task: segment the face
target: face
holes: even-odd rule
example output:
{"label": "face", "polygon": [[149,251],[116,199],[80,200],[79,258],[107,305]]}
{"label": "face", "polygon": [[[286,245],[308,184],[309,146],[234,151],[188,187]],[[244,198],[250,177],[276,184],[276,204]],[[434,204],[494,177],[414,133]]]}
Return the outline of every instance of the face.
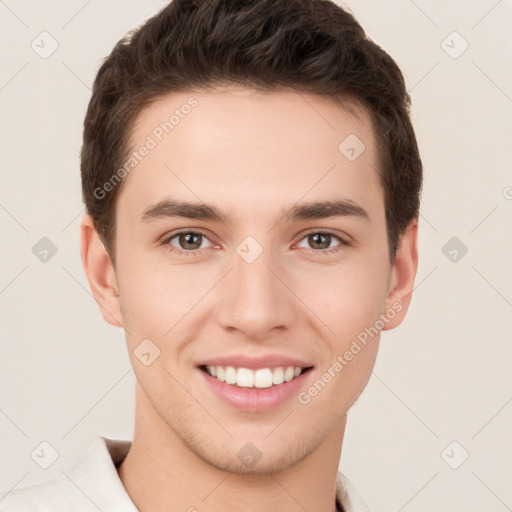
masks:
{"label": "face", "polygon": [[[138,409],[152,410],[153,431],[179,439],[203,461],[228,471],[263,473],[283,470],[303,459],[332,437],[368,381],[376,357],[381,330],[399,324],[404,306],[391,291],[398,281],[388,256],[383,190],[378,180],[376,147],[367,113],[353,105],[357,117],[323,98],[291,92],[265,93],[233,87],[206,93],[174,93],[152,104],[140,115],[132,133],[132,148],[151,147],[127,176],[117,204],[116,287],[119,293],[119,323],[125,328],[130,357],[140,389]],[[246,463],[252,455],[263,454],[256,465]],[[172,127],[163,125],[178,108]]]}

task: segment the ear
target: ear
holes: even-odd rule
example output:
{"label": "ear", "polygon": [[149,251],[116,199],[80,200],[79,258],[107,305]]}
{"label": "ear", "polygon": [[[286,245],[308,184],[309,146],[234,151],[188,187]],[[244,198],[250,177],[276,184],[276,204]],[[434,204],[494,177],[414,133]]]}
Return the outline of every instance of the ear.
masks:
{"label": "ear", "polygon": [[387,330],[392,329],[401,324],[405,317],[411,301],[413,288],[417,270],[418,262],[417,242],[418,224],[417,219],[413,219],[408,225],[400,240],[395,262],[392,269],[386,302],[386,311],[392,310],[396,312],[395,316],[388,321],[382,330]]}
{"label": "ear", "polygon": [[86,214],[81,220],[80,227],[80,240],[81,244],[80,253],[83,266],[93,295],[99,307],[105,321],[116,327],[123,327],[123,316],[121,310],[119,295],[119,290],[114,269],[111,263],[110,258],[96,230],[92,217]]}

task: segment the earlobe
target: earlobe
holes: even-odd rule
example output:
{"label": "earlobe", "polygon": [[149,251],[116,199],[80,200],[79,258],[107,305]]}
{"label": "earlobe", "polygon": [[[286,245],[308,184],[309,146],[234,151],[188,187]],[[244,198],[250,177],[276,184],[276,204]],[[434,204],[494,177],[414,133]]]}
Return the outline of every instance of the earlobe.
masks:
{"label": "earlobe", "polygon": [[390,319],[385,325],[384,330],[392,329],[401,324],[405,317],[411,301],[418,264],[417,239],[418,229],[418,224],[417,219],[413,219],[407,227],[400,240],[395,262],[392,269],[388,294],[386,301],[386,312],[393,311],[393,315],[387,315]]}
{"label": "earlobe", "polygon": [[123,317],[121,309],[119,294],[119,289],[114,269],[109,256],[96,230],[92,217],[87,214],[81,219],[80,228],[80,253],[83,266],[93,295],[99,307],[105,321],[116,327],[123,327]]}

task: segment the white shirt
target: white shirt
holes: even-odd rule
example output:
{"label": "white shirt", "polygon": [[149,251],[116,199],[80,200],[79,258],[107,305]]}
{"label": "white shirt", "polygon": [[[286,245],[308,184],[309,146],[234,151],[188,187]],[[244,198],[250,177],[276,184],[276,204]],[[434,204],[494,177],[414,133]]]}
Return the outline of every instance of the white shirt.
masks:
{"label": "white shirt", "polygon": [[[68,470],[62,472],[52,480],[23,488],[0,491],[0,512],[139,512],[130,498],[118,474],[117,469],[126,456],[131,446],[131,441],[97,437],[89,447],[83,458]],[[371,512],[347,478],[338,471],[336,486],[336,501],[342,504],[344,512]]]}

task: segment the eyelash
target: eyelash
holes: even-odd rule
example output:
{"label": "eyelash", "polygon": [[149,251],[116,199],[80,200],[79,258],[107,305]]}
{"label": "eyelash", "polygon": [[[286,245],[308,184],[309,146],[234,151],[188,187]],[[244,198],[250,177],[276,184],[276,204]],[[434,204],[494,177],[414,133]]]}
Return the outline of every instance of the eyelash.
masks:
{"label": "eyelash", "polygon": [[[199,234],[208,239],[208,234],[200,229],[191,230],[189,229],[175,232],[168,236],[166,235],[161,241],[161,245],[165,246],[171,253],[183,254],[184,256],[196,257],[202,254],[203,249],[186,251],[170,245],[170,241],[181,234]],[[329,249],[321,249],[317,250],[313,249],[309,249],[313,253],[324,256],[330,255],[352,245],[352,243],[342,238],[335,233],[329,230],[314,230],[305,234],[298,242],[311,235],[315,234],[330,235],[337,239],[341,243],[333,248]]]}

